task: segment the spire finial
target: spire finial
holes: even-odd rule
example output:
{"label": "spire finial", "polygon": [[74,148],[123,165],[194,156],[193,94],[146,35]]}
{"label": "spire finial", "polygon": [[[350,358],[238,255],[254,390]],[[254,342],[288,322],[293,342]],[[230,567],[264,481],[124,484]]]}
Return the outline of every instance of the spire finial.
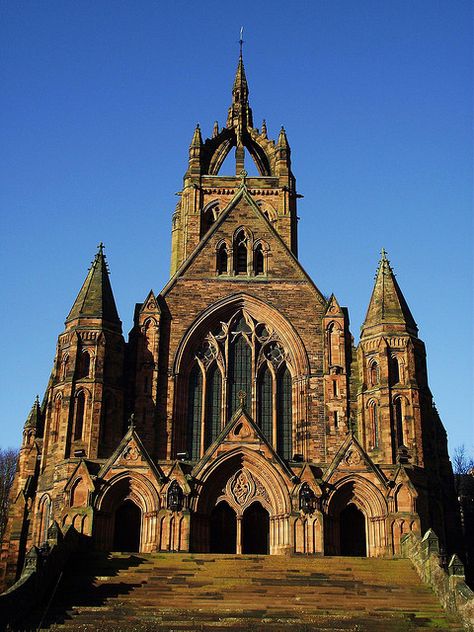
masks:
{"label": "spire finial", "polygon": [[240,58],[242,58],[243,48],[243,42],[244,44],[243,36],[243,32],[244,28],[245,27],[241,26],[240,31],[239,41],[240,53]]}
{"label": "spire finial", "polygon": [[388,254],[386,250],[382,246],[381,253],[381,257],[383,261],[387,260],[387,254]]}
{"label": "spire finial", "polygon": [[129,430],[133,430],[135,427],[135,414],[133,413],[132,412],[128,421],[129,423]]}
{"label": "spire finial", "polygon": [[40,403],[39,396],[37,393],[35,400],[35,405],[38,406],[39,406]]}
{"label": "spire finial", "polygon": [[242,390],[238,392],[238,396],[240,404],[240,408],[242,409],[245,409],[246,405],[247,393],[244,391]]}

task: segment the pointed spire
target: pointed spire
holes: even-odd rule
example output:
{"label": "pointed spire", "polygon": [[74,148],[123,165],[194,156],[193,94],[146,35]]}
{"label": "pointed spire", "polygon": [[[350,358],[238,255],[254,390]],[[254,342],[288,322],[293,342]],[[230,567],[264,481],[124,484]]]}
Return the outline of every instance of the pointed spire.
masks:
{"label": "pointed spire", "polygon": [[25,423],[24,428],[38,428],[40,424],[41,420],[41,411],[39,397],[37,394],[34,403]]}
{"label": "pointed spire", "polygon": [[214,123],[212,137],[215,138],[219,133],[219,127],[217,119]]}
{"label": "pointed spire", "polygon": [[202,145],[202,137],[199,123],[197,123],[196,126],[191,143],[191,147],[201,147]]}
{"label": "pointed spire", "polygon": [[117,311],[109,277],[109,273],[105,256],[103,243],[98,244],[98,251],[90,268],[86,278],[70,312],[66,320],[67,323],[74,319],[81,318],[96,318],[105,320],[120,325],[120,320]]}
{"label": "pointed spire", "polygon": [[267,129],[266,120],[264,119],[263,118],[261,130],[261,135],[265,138],[267,138]]}
{"label": "pointed spire", "polygon": [[242,49],[241,49],[235,78],[234,81],[232,93],[234,103],[239,103],[246,104],[248,100],[248,86],[243,60],[242,53]]}
{"label": "pointed spire", "polygon": [[278,147],[280,148],[289,149],[289,145],[284,126],[281,126],[281,129],[279,134],[278,143]]}
{"label": "pointed spire", "polygon": [[381,256],[378,266],[375,278],[375,283],[364,323],[362,327],[362,336],[366,329],[379,325],[402,325],[412,333],[417,334],[417,326],[412,315],[390,265],[385,249],[382,249]]}

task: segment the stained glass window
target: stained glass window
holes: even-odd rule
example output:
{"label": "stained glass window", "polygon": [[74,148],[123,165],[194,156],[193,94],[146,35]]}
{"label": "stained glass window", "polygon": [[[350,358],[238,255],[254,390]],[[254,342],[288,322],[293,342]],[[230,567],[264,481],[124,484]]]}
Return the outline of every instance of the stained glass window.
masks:
{"label": "stained glass window", "polygon": [[271,372],[267,365],[265,366],[260,374],[258,384],[258,424],[266,438],[271,444],[273,441],[273,380]]}
{"label": "stained glass window", "polygon": [[202,374],[200,368],[196,362],[189,376],[188,397],[187,441],[187,452],[191,460],[197,460],[200,456],[201,429],[202,409]]}
{"label": "stained glass window", "polygon": [[290,459],[292,448],[292,394],[291,375],[286,365],[283,370],[279,372],[277,382],[277,452],[285,459]]}
{"label": "stained glass window", "polygon": [[250,348],[242,335],[238,335],[230,346],[229,353],[229,389],[230,393],[229,402],[229,419],[241,404],[238,395],[240,391],[246,392],[247,398],[247,406],[250,407],[252,388],[252,376],[251,365],[252,353]]}
{"label": "stained glass window", "polygon": [[205,449],[207,449],[217,437],[221,430],[221,405],[222,381],[221,374],[215,362],[207,374],[206,414],[205,421]]}

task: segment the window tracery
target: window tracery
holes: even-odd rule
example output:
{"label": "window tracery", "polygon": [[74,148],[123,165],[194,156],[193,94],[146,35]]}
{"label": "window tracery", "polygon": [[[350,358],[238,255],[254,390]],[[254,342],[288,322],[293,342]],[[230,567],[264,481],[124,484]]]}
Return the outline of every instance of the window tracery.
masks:
{"label": "window tracery", "polygon": [[290,369],[291,364],[288,354],[277,333],[266,323],[259,322],[243,310],[239,310],[229,321],[221,323],[206,335],[203,342],[194,354],[194,362],[187,379],[188,396],[187,417],[187,452],[192,461],[198,459],[217,437],[224,426],[241,406],[242,392],[245,393],[246,409],[255,419],[270,443],[288,460],[291,456],[292,434],[292,379]]}

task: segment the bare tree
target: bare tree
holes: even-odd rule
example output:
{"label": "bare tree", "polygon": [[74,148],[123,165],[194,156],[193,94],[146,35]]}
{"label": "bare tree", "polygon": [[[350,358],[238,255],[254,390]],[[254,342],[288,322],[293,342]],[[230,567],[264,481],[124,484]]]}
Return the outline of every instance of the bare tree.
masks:
{"label": "bare tree", "polygon": [[18,450],[11,448],[4,449],[0,448],[0,541],[3,536],[6,526],[10,496],[10,492],[13,482],[16,470],[16,465],[18,457]]}
{"label": "bare tree", "polygon": [[452,461],[454,474],[458,475],[469,474],[474,468],[474,457],[468,453],[466,448],[463,443],[454,450],[453,457]]}

